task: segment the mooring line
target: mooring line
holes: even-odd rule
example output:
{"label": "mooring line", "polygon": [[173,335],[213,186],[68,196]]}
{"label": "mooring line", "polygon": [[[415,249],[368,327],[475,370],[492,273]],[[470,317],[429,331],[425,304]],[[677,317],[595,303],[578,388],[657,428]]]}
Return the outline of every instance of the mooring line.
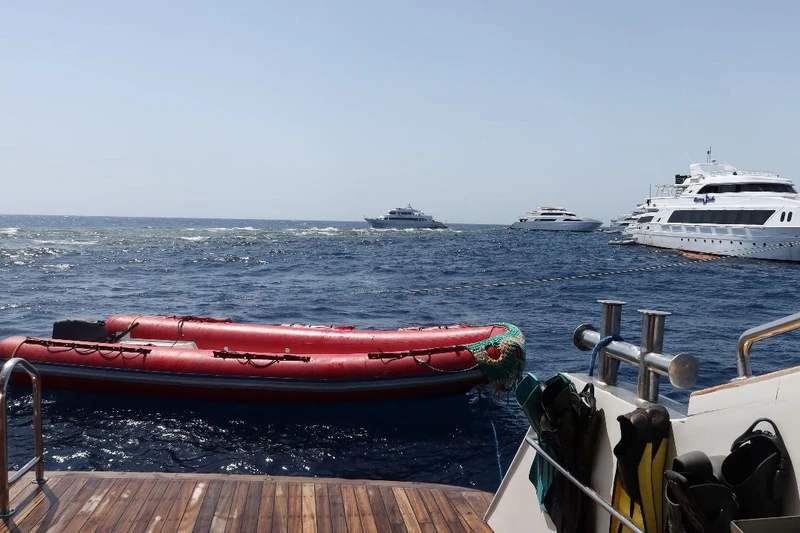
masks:
{"label": "mooring line", "polygon": [[[664,264],[601,272],[525,280],[449,286],[412,289],[386,289],[362,292],[374,294],[419,294],[435,292],[474,290],[527,285],[614,276],[688,266],[703,263],[738,258],[779,248],[800,245],[800,241],[781,243],[731,255],[712,255],[687,261],[683,261]],[[672,251],[691,253],[703,253],[684,250],[666,249]],[[720,253],[735,253],[732,249]]]}

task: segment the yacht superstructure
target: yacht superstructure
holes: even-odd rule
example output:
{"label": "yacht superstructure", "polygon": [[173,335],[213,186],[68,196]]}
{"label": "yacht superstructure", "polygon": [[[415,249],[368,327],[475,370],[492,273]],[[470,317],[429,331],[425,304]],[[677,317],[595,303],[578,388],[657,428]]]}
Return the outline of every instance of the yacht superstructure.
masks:
{"label": "yacht superstructure", "polygon": [[410,204],[406,207],[400,207],[392,209],[385,215],[373,218],[365,218],[365,220],[372,228],[387,229],[411,229],[415,228],[430,229],[445,229],[448,227],[441,222],[434,220],[433,216],[413,208]]}
{"label": "yacht superstructure", "polygon": [[596,230],[602,225],[602,221],[581,217],[572,212],[568,211],[561,207],[539,207],[520,216],[518,220],[511,225],[512,229],[538,230],[549,231],[562,231],[591,232]]}
{"label": "yacht superstructure", "polygon": [[676,175],[676,185],[680,185],[682,192],[676,196],[652,198],[650,204],[653,210],[638,219],[637,223],[630,225],[627,231],[638,244],[708,254],[778,260],[800,261],[800,198],[791,180],[782,178],[773,172],[740,170],[726,163],[713,162],[690,164],[690,174],[686,176]]}

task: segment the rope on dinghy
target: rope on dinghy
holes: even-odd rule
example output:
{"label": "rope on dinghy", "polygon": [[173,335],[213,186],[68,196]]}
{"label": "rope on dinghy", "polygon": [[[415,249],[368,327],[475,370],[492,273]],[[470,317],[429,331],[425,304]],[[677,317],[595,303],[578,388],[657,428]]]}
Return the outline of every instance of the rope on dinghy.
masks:
{"label": "rope on dinghy", "polygon": [[[506,332],[466,346],[475,359],[478,366],[496,391],[508,391],[514,389],[523,376],[526,359],[526,352],[525,337],[517,327],[509,323],[497,324],[506,328]],[[493,346],[499,351],[499,357],[494,359],[488,355],[487,347]]]}

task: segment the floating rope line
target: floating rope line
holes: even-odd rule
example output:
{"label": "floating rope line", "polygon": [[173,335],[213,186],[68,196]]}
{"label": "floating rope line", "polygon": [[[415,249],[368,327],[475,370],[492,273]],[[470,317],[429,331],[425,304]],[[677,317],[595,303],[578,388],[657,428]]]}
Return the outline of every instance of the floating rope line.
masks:
{"label": "floating rope line", "polygon": [[[714,261],[722,261],[737,258],[745,258],[750,255],[780,248],[800,245],[800,241],[795,241],[758,248],[739,253],[732,250],[724,250],[716,254],[690,260],[650,266],[600,272],[516,281],[500,282],[411,289],[388,289],[372,291],[366,291],[372,293],[409,294],[419,294],[435,292],[460,291],[531,285],[535,284],[587,279],[654,271],[687,266]],[[691,253],[702,253],[685,250],[665,249],[671,251]],[[717,255],[726,253],[730,255]]]}

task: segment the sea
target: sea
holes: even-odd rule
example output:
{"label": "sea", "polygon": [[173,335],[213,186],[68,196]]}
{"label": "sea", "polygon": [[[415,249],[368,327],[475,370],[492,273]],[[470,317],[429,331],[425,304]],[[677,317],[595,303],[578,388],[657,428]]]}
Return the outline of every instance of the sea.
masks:
{"label": "sea", "polygon": [[[209,316],[244,322],[349,325],[365,329],[506,322],[519,326],[527,340],[527,370],[545,378],[561,371],[587,371],[589,354],[573,347],[571,334],[580,323],[600,324],[600,299],[624,300],[621,337],[639,344],[643,325],[639,308],[667,311],[664,345],[665,353],[691,352],[700,360],[700,375],[692,390],[676,390],[662,380],[662,395],[685,403],[691,391],[726,382],[736,376],[735,355],[738,336],[748,328],[800,311],[800,264],[736,258],[699,261],[668,251],[636,246],[611,246],[609,233],[518,232],[499,225],[454,225],[448,230],[373,230],[362,222],[347,222],[0,215],[0,335],[50,336],[53,322],[67,318],[101,319],[118,313]],[[224,473],[376,479],[444,483],[495,492],[526,431],[527,421],[513,394],[482,388],[457,396],[301,405],[268,405],[94,394],[44,389],[42,405],[46,469]],[[19,468],[33,456],[31,395],[28,386],[11,387],[8,407],[10,468]],[[754,374],[800,364],[799,334],[790,333],[755,344],[751,354]],[[635,383],[635,369],[623,365],[620,381]]]}

